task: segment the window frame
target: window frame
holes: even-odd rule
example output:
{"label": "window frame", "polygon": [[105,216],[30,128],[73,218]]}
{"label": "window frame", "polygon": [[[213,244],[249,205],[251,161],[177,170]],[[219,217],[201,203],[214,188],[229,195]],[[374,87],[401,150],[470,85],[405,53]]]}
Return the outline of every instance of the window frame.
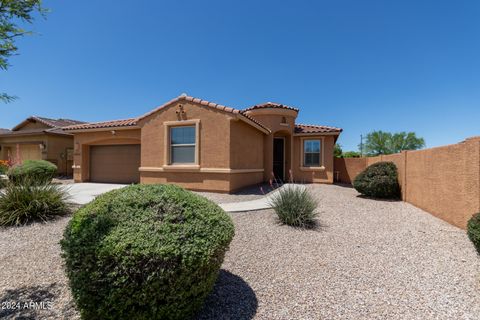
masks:
{"label": "window frame", "polygon": [[[196,119],[197,120],[192,120],[170,121],[164,122],[165,130],[165,153],[164,166],[169,167],[197,167],[200,161],[199,157],[200,139],[200,120]],[[195,127],[195,144],[176,144],[172,145],[171,140],[171,129],[177,127]],[[174,146],[194,146],[194,162],[182,163],[174,163],[172,157],[173,153],[172,151]]]}
{"label": "window frame", "polygon": [[[300,169],[304,171],[307,170],[323,170],[325,169],[324,164],[324,145],[325,145],[324,141],[324,137],[301,137],[300,158]],[[306,165],[305,160],[305,154],[306,156],[305,147],[305,142],[307,141],[319,141],[320,145],[319,156],[319,163],[317,166],[316,164],[312,165]]]}

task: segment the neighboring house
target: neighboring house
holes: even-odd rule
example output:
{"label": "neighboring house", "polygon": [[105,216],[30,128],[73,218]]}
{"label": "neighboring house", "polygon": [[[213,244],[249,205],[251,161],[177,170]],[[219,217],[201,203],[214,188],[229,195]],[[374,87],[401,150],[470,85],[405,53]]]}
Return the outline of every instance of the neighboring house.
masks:
{"label": "neighboring house", "polygon": [[333,155],[334,145],[342,129],[327,126],[294,124],[299,110],[285,105],[270,103],[253,106],[242,111],[196,98],[182,95],[138,118],[76,125],[64,128],[75,135],[74,163],[74,178],[76,182],[88,181],[110,183],[174,183],[190,189],[229,192],[274,178],[285,181],[291,180],[290,173],[295,181],[333,183]]}
{"label": "neighboring house", "polygon": [[35,116],[31,116],[10,130],[4,129],[0,129],[0,160],[16,159],[19,155],[21,161],[28,160],[47,160],[57,165],[59,174],[65,175],[69,175],[73,174],[73,135],[62,130],[62,128],[66,126],[85,123],[84,122],[65,119],[51,119]]}

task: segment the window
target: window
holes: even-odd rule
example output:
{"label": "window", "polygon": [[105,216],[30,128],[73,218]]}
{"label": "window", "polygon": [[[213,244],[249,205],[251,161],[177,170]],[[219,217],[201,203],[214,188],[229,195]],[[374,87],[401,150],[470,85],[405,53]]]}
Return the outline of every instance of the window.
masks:
{"label": "window", "polygon": [[304,140],[303,150],[304,152],[303,160],[305,168],[306,167],[320,167],[321,157],[321,141],[319,140]]}
{"label": "window", "polygon": [[188,164],[195,163],[196,133],[196,126],[179,126],[177,127],[170,127],[170,146],[171,150],[170,155],[170,164]]}

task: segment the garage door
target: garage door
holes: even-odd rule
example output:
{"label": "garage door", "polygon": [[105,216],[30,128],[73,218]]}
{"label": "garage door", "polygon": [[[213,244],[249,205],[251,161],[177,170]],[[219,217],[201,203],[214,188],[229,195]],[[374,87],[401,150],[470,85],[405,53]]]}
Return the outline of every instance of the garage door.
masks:
{"label": "garage door", "polygon": [[26,144],[24,145],[19,145],[20,157],[23,160],[41,160],[42,158],[39,144]]}
{"label": "garage door", "polygon": [[139,172],[140,162],[140,145],[110,145],[106,146],[90,146],[90,181],[94,182],[111,183],[138,183],[140,178]]}

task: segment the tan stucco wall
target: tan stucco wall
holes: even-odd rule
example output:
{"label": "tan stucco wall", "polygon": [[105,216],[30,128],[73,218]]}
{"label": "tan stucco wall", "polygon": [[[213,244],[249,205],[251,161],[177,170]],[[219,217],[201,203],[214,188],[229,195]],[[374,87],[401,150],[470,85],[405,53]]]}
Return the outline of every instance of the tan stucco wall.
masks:
{"label": "tan stucco wall", "polygon": [[366,168],[367,158],[334,158],[334,180],[343,183],[352,183],[357,175],[363,171]]}
{"label": "tan stucco wall", "polygon": [[[415,151],[408,151],[397,154],[366,158],[365,167],[380,161],[392,161],[397,165],[403,200],[412,204],[448,222],[461,228],[466,228],[467,222],[473,214],[480,211],[480,138],[471,138],[461,143],[447,146]],[[345,162],[348,171],[358,170],[356,163],[354,169],[350,165],[354,162]],[[335,170],[343,170],[339,165]]]}
{"label": "tan stucco wall", "polygon": [[330,135],[324,136],[320,135],[316,136],[311,135],[303,138],[314,139],[323,139],[322,149],[323,147],[323,162],[324,170],[319,170],[301,169],[302,163],[302,156],[301,152],[302,144],[302,137],[296,136],[294,137],[293,170],[294,181],[310,183],[333,183],[334,173],[333,154],[335,141],[335,137]]}
{"label": "tan stucco wall", "polygon": [[[61,154],[65,154],[67,148],[73,148],[73,136],[66,136],[54,135],[41,134],[37,135],[30,135],[13,137],[8,137],[0,138],[0,145],[2,145],[2,150],[0,154],[0,158],[6,160],[8,156],[6,151],[9,146],[13,154],[11,155],[16,156],[16,144],[25,144],[38,145],[42,143],[47,147],[43,150],[41,150],[41,159],[50,161],[58,166],[58,174],[64,175],[68,173],[66,162],[66,158]],[[23,158],[21,160],[29,160]]]}
{"label": "tan stucco wall", "polygon": [[[46,138],[46,159],[56,164],[58,168],[58,173],[64,175],[68,174],[72,174],[73,171],[71,167],[72,163],[67,158],[67,149],[73,149],[73,143],[74,139],[73,136],[60,136],[48,135]],[[70,166],[70,168],[67,167]]]}
{"label": "tan stucco wall", "polygon": [[161,111],[154,114],[147,118],[140,124],[142,127],[141,133],[142,145],[142,167],[161,167],[165,164],[165,129],[164,122],[179,121],[177,114],[178,109],[178,105],[182,105],[185,112],[184,120],[200,120],[200,146],[199,163],[201,167],[216,168],[229,168],[230,160],[229,144],[230,128],[230,119],[233,117],[224,112],[207,107],[195,105],[192,103],[179,102],[168,107]]}
{"label": "tan stucco wall", "polygon": [[231,121],[230,136],[230,144],[229,148],[230,156],[230,167],[234,169],[263,169],[264,163],[264,138],[265,134],[242,121]]}
{"label": "tan stucco wall", "polygon": [[[89,180],[89,145],[101,145],[124,144],[139,144],[141,137],[140,129],[122,130],[112,130],[106,131],[76,132],[74,135],[74,178],[75,182],[84,182]],[[115,135],[111,132],[114,131]]]}

